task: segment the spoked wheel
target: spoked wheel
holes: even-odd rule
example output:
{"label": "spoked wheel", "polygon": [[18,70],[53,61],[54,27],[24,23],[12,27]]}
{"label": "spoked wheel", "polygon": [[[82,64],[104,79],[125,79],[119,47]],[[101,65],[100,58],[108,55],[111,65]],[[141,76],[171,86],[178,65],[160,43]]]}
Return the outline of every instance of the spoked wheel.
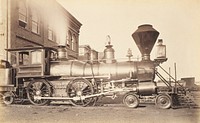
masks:
{"label": "spoked wheel", "polygon": [[87,105],[91,106],[95,106],[98,100],[98,97],[94,97],[92,101]]}
{"label": "spoked wheel", "polygon": [[35,97],[40,96],[45,97],[50,97],[52,93],[51,87],[49,83],[47,81],[43,80],[35,80],[31,82],[30,82],[27,87],[27,96],[30,102],[34,105],[42,105],[49,104],[50,100],[42,99],[33,98]]}
{"label": "spoked wheel", "polygon": [[0,104],[3,103],[3,94],[0,93]]}
{"label": "spoked wheel", "polygon": [[13,103],[14,101],[14,97],[12,93],[13,92],[7,92],[3,94],[3,100],[4,104],[9,105]]}
{"label": "spoked wheel", "polygon": [[171,107],[172,103],[171,97],[167,94],[159,94],[156,98],[155,103],[158,107],[163,109],[167,109]]}
{"label": "spoked wheel", "polygon": [[123,103],[128,107],[134,108],[138,107],[139,103],[139,100],[137,96],[133,93],[128,93],[124,96]]}
{"label": "spoked wheel", "polygon": [[73,98],[73,97],[77,97],[77,100],[70,100],[71,104],[75,105],[76,106],[86,106],[93,102],[94,101],[92,97],[90,98],[81,99],[81,96],[88,96],[94,94],[94,89],[92,83],[87,80],[88,79],[78,78],[80,79],[75,79],[71,81],[68,85],[66,90],[67,92],[68,97]]}

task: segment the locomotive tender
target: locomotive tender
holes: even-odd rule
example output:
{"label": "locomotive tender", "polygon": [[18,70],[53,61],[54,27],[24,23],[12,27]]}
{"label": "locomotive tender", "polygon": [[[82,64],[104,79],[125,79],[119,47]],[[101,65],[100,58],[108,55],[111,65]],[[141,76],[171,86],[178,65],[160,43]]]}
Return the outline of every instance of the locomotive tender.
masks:
{"label": "locomotive tender", "polygon": [[[4,103],[10,104],[17,100],[19,101],[28,100],[35,105],[44,105],[49,103],[52,101],[64,101],[69,100],[73,105],[84,106],[90,105],[95,103],[99,97],[113,95],[112,98],[118,93],[124,93],[123,103],[129,107],[138,107],[141,98],[151,96],[155,97],[155,104],[162,108],[169,108],[172,104],[170,93],[161,93],[157,91],[157,86],[154,80],[156,73],[156,67],[161,63],[167,60],[165,50],[163,50],[158,58],[153,61],[150,58],[150,54],[159,34],[152,26],[146,24],[138,27],[138,28],[132,35],[142,55],[142,61],[133,61],[129,60],[121,62],[117,62],[114,58],[114,50],[109,41],[104,52],[104,58],[101,62],[96,60],[88,61],[68,60],[65,48],[61,46],[57,49],[48,47],[26,47],[6,50],[16,55],[16,63],[11,66],[7,63],[1,66],[0,70],[1,74],[0,82],[2,83],[0,86],[0,90]],[[162,49],[163,45],[159,47],[158,48]]]}

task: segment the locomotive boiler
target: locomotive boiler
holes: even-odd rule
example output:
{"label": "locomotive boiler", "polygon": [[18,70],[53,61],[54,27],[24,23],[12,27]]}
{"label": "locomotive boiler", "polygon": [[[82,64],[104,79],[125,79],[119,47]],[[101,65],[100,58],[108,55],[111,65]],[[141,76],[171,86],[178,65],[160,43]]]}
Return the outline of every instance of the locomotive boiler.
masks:
{"label": "locomotive boiler", "polygon": [[159,58],[153,61],[150,58],[150,54],[159,34],[151,25],[146,24],[138,27],[138,28],[132,35],[133,38],[141,53],[142,57],[142,61],[132,61],[130,60],[119,62],[114,58],[114,50],[109,41],[104,52],[104,58],[100,61],[90,61],[68,60],[66,51],[64,47],[59,47],[58,49],[46,47],[28,47],[12,49],[7,49],[7,50],[16,54],[16,65],[10,68],[15,78],[11,83],[11,84],[15,86],[15,91],[9,91],[10,95],[3,96],[6,103],[12,103],[14,96],[16,99],[23,100],[28,99],[33,105],[42,105],[47,104],[53,101],[61,100],[62,101],[69,100],[73,105],[86,106],[95,103],[100,96],[115,95],[116,93],[121,92],[125,93],[123,103],[129,107],[137,107],[140,99],[144,96],[156,96],[156,104],[163,108],[169,108],[172,104],[170,95],[166,94],[158,94],[156,83],[154,80],[156,72],[156,68],[158,65],[166,60],[165,52],[160,54]]}

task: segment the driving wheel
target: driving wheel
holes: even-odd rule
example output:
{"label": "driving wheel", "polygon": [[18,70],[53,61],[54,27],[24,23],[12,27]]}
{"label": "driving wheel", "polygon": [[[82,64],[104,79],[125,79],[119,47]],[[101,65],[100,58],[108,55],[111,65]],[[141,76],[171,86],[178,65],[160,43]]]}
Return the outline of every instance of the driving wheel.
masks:
{"label": "driving wheel", "polygon": [[49,104],[50,100],[42,99],[33,98],[38,96],[45,97],[50,97],[52,94],[51,86],[50,85],[47,81],[41,79],[39,80],[35,80],[29,83],[27,87],[27,96],[30,102],[34,105],[44,105]]}
{"label": "driving wheel", "polygon": [[94,89],[92,83],[86,79],[82,78],[77,78],[79,79],[75,79],[70,82],[67,87],[66,90],[68,97],[73,98],[78,98],[75,100],[72,99],[70,100],[71,104],[72,104],[76,106],[86,106],[93,102],[94,101],[92,97],[91,98],[87,98],[83,99],[81,97],[85,96],[89,96],[93,94],[94,94]]}

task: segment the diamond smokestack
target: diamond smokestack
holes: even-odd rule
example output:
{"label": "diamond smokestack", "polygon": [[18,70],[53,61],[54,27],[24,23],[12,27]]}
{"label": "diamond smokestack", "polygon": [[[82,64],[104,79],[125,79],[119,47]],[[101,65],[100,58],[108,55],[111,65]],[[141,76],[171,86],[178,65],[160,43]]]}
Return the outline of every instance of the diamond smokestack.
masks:
{"label": "diamond smokestack", "polygon": [[159,32],[155,30],[152,26],[153,25],[146,24],[138,26],[138,28],[132,35],[132,36],[135,41],[135,42],[139,49],[142,55],[142,60],[150,60],[150,54],[155,43],[159,34]]}

